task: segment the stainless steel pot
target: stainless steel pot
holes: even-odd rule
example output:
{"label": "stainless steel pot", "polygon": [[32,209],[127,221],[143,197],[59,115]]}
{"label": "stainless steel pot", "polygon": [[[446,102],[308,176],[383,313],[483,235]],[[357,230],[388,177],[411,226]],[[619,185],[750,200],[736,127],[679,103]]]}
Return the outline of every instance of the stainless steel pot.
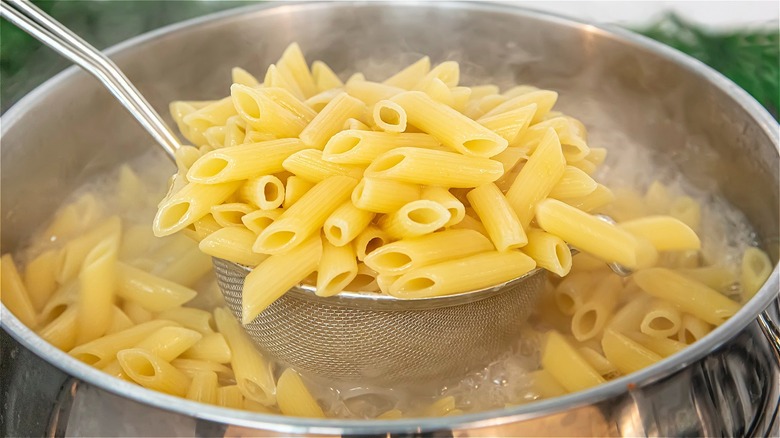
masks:
{"label": "stainless steel pot", "polygon": [[[275,4],[231,11],[177,25],[133,39],[110,50],[113,58],[158,109],[175,99],[209,99],[226,94],[230,67],[238,64],[258,74],[289,42],[298,41],[311,59],[326,59],[336,71],[381,70],[382,65],[398,65],[424,52],[436,61],[455,58],[463,63],[467,77],[492,80],[503,85],[520,82],[559,90],[561,109],[583,120],[592,129],[591,143],[627,141],[652,149],[652,157],[668,168],[682,171],[695,186],[722,195],[747,214],[775,263],[778,258],[778,230],[780,223],[778,124],[744,91],[707,67],[679,53],[622,30],[607,29],[508,6],[460,3],[358,3]],[[772,435],[780,393],[780,336],[777,329],[778,268],[760,292],[733,318],[687,350],[639,372],[584,392],[512,408],[455,417],[388,421],[313,420],[264,415],[204,405],[150,391],[110,377],[79,362],[44,342],[2,307],[2,426],[0,433],[6,436],[52,434],[101,435],[137,435],[370,434],[545,435]],[[94,175],[154,147],[147,136],[97,82],[73,67],[35,90],[2,117],[2,252],[14,251],[55,208],[57,201]]]}

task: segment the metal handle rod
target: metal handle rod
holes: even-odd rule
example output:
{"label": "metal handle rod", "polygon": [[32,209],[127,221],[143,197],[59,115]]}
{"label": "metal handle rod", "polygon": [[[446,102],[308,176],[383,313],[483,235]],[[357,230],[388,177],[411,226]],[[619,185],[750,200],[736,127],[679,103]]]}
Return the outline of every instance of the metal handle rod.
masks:
{"label": "metal handle rod", "polygon": [[113,62],[99,51],[32,4],[24,0],[1,0],[0,5],[0,15],[24,31],[95,76],[120,102],[153,137],[173,160],[175,152],[181,144],[174,133],[137,89]]}

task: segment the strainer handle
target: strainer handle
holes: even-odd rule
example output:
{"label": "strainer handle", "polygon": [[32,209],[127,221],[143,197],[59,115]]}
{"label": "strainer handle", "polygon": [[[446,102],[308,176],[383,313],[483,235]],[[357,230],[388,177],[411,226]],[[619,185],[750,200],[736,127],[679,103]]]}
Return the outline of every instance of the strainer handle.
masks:
{"label": "strainer handle", "polygon": [[780,364],[780,327],[777,326],[780,324],[780,294],[772,301],[767,309],[760,313],[757,320],[760,328],[763,334],[767,339],[773,351],[776,360]]}
{"label": "strainer handle", "polygon": [[0,15],[19,28],[81,67],[101,81],[104,85],[153,137],[172,160],[175,152],[181,145],[175,134],[137,89],[115,64],[98,50],[28,1],[24,0],[0,0]]}

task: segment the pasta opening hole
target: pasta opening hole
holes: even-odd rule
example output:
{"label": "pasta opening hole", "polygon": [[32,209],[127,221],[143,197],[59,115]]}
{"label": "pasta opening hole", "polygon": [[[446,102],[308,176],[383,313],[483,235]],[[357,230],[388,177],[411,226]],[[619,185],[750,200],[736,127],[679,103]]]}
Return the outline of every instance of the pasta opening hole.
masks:
{"label": "pasta opening hole", "polygon": [[392,125],[396,126],[401,124],[401,117],[398,111],[395,109],[387,107],[381,107],[379,111],[379,119],[388,125]]}
{"label": "pasta opening hole", "polygon": [[244,92],[239,92],[234,94],[234,102],[241,114],[250,119],[259,119],[261,114],[261,109],[257,101]]}
{"label": "pasta opening hole", "polygon": [[567,266],[570,267],[572,262],[571,257],[571,252],[567,246],[563,244],[559,243],[555,245],[555,251],[556,257],[562,267],[566,268]]}
{"label": "pasta opening hole", "polygon": [[567,315],[573,314],[575,309],[576,304],[574,299],[568,294],[564,293],[556,294],[555,299],[557,305],[561,312]]}
{"label": "pasta opening hole", "polygon": [[254,219],[250,222],[245,225],[257,234],[261,233],[262,231],[273,223],[273,219],[268,217],[259,217]]}
{"label": "pasta opening hole", "polygon": [[361,139],[357,137],[347,136],[343,136],[332,144],[331,153],[334,154],[342,154],[348,152],[352,150],[360,143]]}
{"label": "pasta opening hole", "polygon": [[438,213],[432,209],[428,208],[420,208],[409,211],[406,216],[412,221],[418,224],[423,225],[430,225],[438,221],[440,217]]}
{"label": "pasta opening hole", "polygon": [[435,281],[427,277],[416,277],[418,278],[413,278],[407,281],[401,285],[400,292],[408,292],[421,291],[433,287],[436,283]]}
{"label": "pasta opening hole", "polygon": [[267,201],[271,201],[278,200],[280,193],[279,189],[278,189],[277,185],[270,183],[265,183],[263,190],[264,197]]}
{"label": "pasta opening hole", "polygon": [[362,291],[370,284],[376,279],[372,276],[367,274],[361,274],[359,273],[346,287],[345,289],[351,291]]}
{"label": "pasta opening hole", "polygon": [[330,236],[334,241],[340,242],[343,237],[343,231],[341,227],[336,225],[332,225],[334,226],[330,226],[326,231],[326,234]]}
{"label": "pasta opening hole", "polygon": [[386,269],[391,269],[395,270],[402,269],[410,265],[412,261],[411,257],[406,254],[399,252],[388,252],[381,254],[377,255],[374,259],[376,265],[381,266]]}
{"label": "pasta opening hole", "polygon": [[233,211],[223,210],[225,211],[216,212],[212,214],[219,218],[217,222],[222,222],[228,224],[239,225],[243,224],[242,219],[245,213],[240,211]]}
{"label": "pasta opening hole", "polygon": [[173,227],[182,221],[189,212],[191,205],[189,202],[184,201],[170,205],[161,212],[160,217],[160,228],[165,229]]}
{"label": "pasta opening hole", "polygon": [[572,144],[561,144],[562,153],[566,157],[568,161],[572,162],[581,160],[585,158],[588,152],[584,150],[580,146]]}
{"label": "pasta opening hole", "polygon": [[294,231],[280,230],[272,233],[266,237],[263,243],[263,247],[270,250],[274,250],[279,249],[289,244],[295,240],[296,234]]}
{"label": "pasta opening hole", "polygon": [[157,373],[155,368],[149,359],[141,356],[132,355],[128,355],[123,356],[125,361],[133,370],[136,375],[140,377],[145,377],[150,378],[155,377]]}
{"label": "pasta opening hole", "polygon": [[42,320],[47,324],[52,321],[56,319],[64,313],[68,306],[65,304],[60,304],[51,308],[48,312],[43,314]]}
{"label": "pasta opening hole", "polygon": [[225,158],[213,157],[203,162],[197,164],[199,165],[193,166],[190,170],[190,177],[198,179],[203,179],[218,176],[222,171],[226,169],[229,163]]}
{"label": "pasta opening hole", "polygon": [[365,186],[365,179],[361,179],[361,180],[355,188],[352,193],[351,197],[352,203],[359,207],[360,207],[360,201],[363,195]]}
{"label": "pasta opening hole", "polygon": [[496,146],[497,146],[495,142],[490,140],[484,139],[474,139],[463,142],[463,147],[467,150],[479,155],[486,155],[495,152]]}
{"label": "pasta opening hole", "polygon": [[580,327],[579,328],[580,336],[575,335],[579,340],[583,340],[587,339],[591,337],[595,334],[596,325],[598,321],[598,314],[594,309],[589,309],[579,315],[581,317],[573,319],[573,323]]}
{"label": "pasta opening hole", "polygon": [[94,365],[102,360],[103,359],[99,356],[91,353],[80,353],[75,355],[75,358],[89,365]]}
{"label": "pasta opening hole", "polygon": [[384,245],[385,241],[380,237],[373,237],[368,241],[366,245],[365,254],[367,255],[374,251],[383,245]]}
{"label": "pasta opening hole", "polygon": [[352,273],[350,272],[342,272],[334,277],[325,285],[324,289],[327,291],[331,291],[335,289],[342,289],[349,283],[350,277]]}
{"label": "pasta opening hole", "polygon": [[371,167],[373,168],[372,170],[376,172],[382,172],[387,171],[400,164],[406,157],[401,154],[394,154],[390,156],[385,156],[380,158],[375,161]]}
{"label": "pasta opening hole", "polygon": [[251,399],[258,401],[267,399],[267,396],[260,386],[256,383],[248,379],[244,379],[243,384],[244,382],[244,388],[248,393]]}
{"label": "pasta opening hole", "polygon": [[658,331],[665,331],[673,329],[676,325],[672,321],[667,318],[663,317],[656,317],[651,319],[648,325],[650,329]]}
{"label": "pasta opening hole", "polygon": [[694,343],[697,339],[693,333],[689,330],[684,328],[682,334],[681,332],[680,340],[685,343],[689,345]]}

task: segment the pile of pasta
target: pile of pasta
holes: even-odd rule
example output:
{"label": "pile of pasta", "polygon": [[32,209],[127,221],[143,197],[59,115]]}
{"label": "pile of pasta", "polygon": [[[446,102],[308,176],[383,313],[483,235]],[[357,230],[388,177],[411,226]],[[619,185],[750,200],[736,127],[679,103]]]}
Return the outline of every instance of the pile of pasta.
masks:
{"label": "pile of pasta", "polygon": [[[698,236],[703,208],[694,200],[655,181],[645,192],[612,190],[592,179],[607,150],[588,146],[585,127],[575,119],[552,110],[557,93],[521,85],[502,92],[495,85],[460,86],[458,64],[446,61],[432,68],[426,56],[380,83],[355,74],[344,83],[319,60],[310,68],[294,43],[268,71],[262,83],[243,70],[234,68],[231,96],[213,102],[174,102],[170,107],[182,133],[193,143],[176,152],[178,171],[157,211],[153,228],[134,217],[155,195],[128,165],[120,169],[115,190],[103,201],[88,193],[59,209],[48,228],[36,236],[19,270],[10,254],[2,256],[2,301],[13,314],[48,342],[98,369],[154,390],[227,407],[322,418],[327,410],[296,371],[269,363],[224,306],[211,273],[211,256],[252,267],[243,289],[245,323],[295,285],[306,280],[325,298],[345,290],[385,293],[400,298],[439,296],[495,285],[540,267],[552,273],[531,325],[540,338],[541,364],[528,374],[530,396],[509,404],[581,390],[652,364],[698,340],[733,315],[761,287],[773,268],[768,256],[756,247],[745,249],[741,267],[706,263]],[[477,407],[460,398],[445,396],[416,412],[398,406],[378,417],[452,415]],[[606,263],[615,262],[633,271],[629,277],[617,276]],[[581,252],[573,257],[569,244]]]}

